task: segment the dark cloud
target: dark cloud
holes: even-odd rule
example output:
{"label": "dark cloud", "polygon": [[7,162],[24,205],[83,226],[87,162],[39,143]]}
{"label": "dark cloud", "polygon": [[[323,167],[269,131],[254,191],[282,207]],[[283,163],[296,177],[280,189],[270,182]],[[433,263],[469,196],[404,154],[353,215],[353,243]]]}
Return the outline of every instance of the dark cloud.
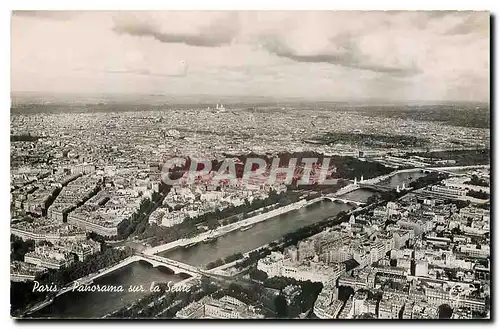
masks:
{"label": "dark cloud", "polygon": [[287,58],[297,62],[312,63],[325,63],[374,72],[390,74],[396,76],[412,76],[421,72],[414,66],[391,66],[374,64],[367,56],[362,54],[351,39],[349,35],[343,35],[330,41],[334,44],[343,39],[343,43],[337,45],[336,50],[327,53],[307,54],[309,55],[299,54],[277,38],[273,37],[266,37],[261,40],[265,50],[280,57]]}
{"label": "dark cloud", "polygon": [[[466,17],[458,24],[446,31],[444,34],[449,35],[466,35],[474,33],[481,32],[485,31],[489,29],[489,17],[485,15],[480,15],[476,12],[470,12],[468,17]],[[463,18],[463,15],[459,16]]]}
{"label": "dark cloud", "polygon": [[461,12],[457,10],[436,10],[432,11],[425,11],[425,12],[430,19],[440,19],[449,15],[451,15],[460,14]]}
{"label": "dark cloud", "polygon": [[152,23],[134,20],[114,19],[115,25],[113,29],[116,33],[142,37],[151,37],[162,43],[181,43],[192,46],[203,47],[218,47],[231,44],[237,33],[237,25],[235,19],[230,19],[230,23],[226,20],[219,20],[214,22],[194,33],[190,34],[186,33],[168,33],[162,31]]}
{"label": "dark cloud", "polygon": [[54,20],[63,21],[71,20],[75,16],[79,14],[77,12],[65,11],[57,11],[41,10],[37,11],[29,10],[16,10],[12,12],[13,16],[25,17],[29,17]]}

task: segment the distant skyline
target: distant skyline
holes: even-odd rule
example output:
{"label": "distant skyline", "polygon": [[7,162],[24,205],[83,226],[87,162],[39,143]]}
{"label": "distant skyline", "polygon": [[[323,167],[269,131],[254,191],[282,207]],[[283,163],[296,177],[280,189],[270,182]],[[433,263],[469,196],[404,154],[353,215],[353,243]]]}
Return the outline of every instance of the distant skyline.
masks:
{"label": "distant skyline", "polygon": [[14,11],[11,23],[11,92],[28,91],[62,94],[69,93],[194,95],[239,95],[253,97],[295,97],[307,99],[344,100],[383,99],[389,101],[489,101],[490,51],[489,12],[403,12],[281,11],[189,11],[116,12],[108,11]]}

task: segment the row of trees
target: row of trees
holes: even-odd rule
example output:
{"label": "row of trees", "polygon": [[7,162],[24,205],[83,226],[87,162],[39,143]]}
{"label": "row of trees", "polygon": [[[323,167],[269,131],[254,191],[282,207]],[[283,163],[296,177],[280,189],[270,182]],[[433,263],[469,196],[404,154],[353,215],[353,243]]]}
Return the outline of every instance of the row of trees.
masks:
{"label": "row of trees", "polygon": [[379,163],[374,162],[362,161],[356,158],[347,156],[329,156],[313,151],[305,151],[301,152],[281,152],[276,155],[264,155],[252,153],[245,155],[226,155],[229,157],[236,157],[244,163],[249,158],[260,158],[265,160],[267,164],[271,164],[274,158],[280,158],[280,166],[288,166],[289,161],[293,158],[297,159],[297,164],[300,164],[304,158],[318,158],[318,163],[322,163],[324,158],[330,159],[329,163],[331,168],[335,167],[335,171],[333,174],[333,178],[353,179],[362,175],[366,178],[370,178],[386,174],[387,174],[393,170]]}
{"label": "row of trees", "polygon": [[410,187],[416,190],[426,186],[429,185],[435,184],[444,179],[448,177],[448,175],[446,174],[436,172],[432,172],[424,176],[419,178],[409,183],[409,187]]}
{"label": "row of trees", "polygon": [[214,229],[219,226],[223,225],[227,225],[249,217],[248,213],[261,208],[267,207],[274,204],[285,205],[298,201],[300,194],[293,192],[278,194],[275,190],[271,190],[268,197],[264,199],[255,199],[251,202],[247,199],[244,200],[244,204],[237,206],[230,206],[220,211],[217,207],[213,212],[208,212],[196,217],[186,219],[186,221],[191,221],[197,224],[204,223],[211,229]]}
{"label": "row of trees", "polygon": [[341,143],[356,144],[366,146],[392,146],[390,147],[424,146],[429,143],[429,139],[406,135],[388,135],[374,134],[352,133],[329,132],[324,135],[320,139],[323,144]]}
{"label": "row of trees", "polygon": [[250,268],[249,274],[250,278],[254,280],[264,282],[268,277],[267,273],[256,268],[258,267],[254,266]]}
{"label": "row of trees", "polygon": [[[126,319],[135,318],[149,318],[153,317],[164,309],[163,306],[168,303],[172,303],[178,295],[176,292],[167,292],[167,283],[157,283],[159,290],[150,293],[136,301],[131,305],[127,305],[105,316],[104,318],[128,318]],[[163,298],[161,302],[159,297]]]}
{"label": "row of trees", "polygon": [[481,190],[480,191],[470,190],[467,192],[467,196],[470,196],[474,198],[486,200],[489,199],[489,195],[488,193]]}
{"label": "row of trees", "polygon": [[30,135],[31,134],[23,134],[19,135],[11,135],[10,137],[10,141],[13,142],[21,141],[34,142],[41,138],[43,138],[42,137]]}
{"label": "row of trees", "polygon": [[455,160],[457,166],[464,166],[484,164],[490,164],[490,149],[483,149],[467,150],[453,150],[434,152],[421,152],[409,154],[407,155],[415,155],[430,158],[434,160]]}
{"label": "row of trees", "polygon": [[228,256],[223,259],[220,259],[220,258],[214,261],[209,263],[206,265],[206,269],[210,269],[218,267],[224,264],[227,264],[243,258],[243,256],[241,252],[239,252]]}
{"label": "row of trees", "polygon": [[248,286],[244,286],[239,284],[235,282],[231,282],[227,288],[218,290],[211,296],[218,299],[226,295],[237,299],[247,304],[252,305],[260,302],[262,290],[258,289],[253,289],[256,285]]}
{"label": "row of trees", "polygon": [[240,269],[245,268],[252,264],[254,264],[260,259],[265,257],[271,253],[271,248],[269,247],[262,247],[261,249],[255,250],[251,252],[241,261],[236,263],[235,267]]}
{"label": "row of trees", "polygon": [[269,197],[265,199],[255,199],[250,202],[247,200],[243,205],[229,207],[222,210],[217,209],[213,212],[203,214],[193,218],[186,218],[183,222],[168,228],[156,225],[148,225],[144,231],[140,236],[141,239],[151,239],[151,244],[154,245],[171,242],[183,238],[189,238],[195,236],[201,232],[198,227],[201,223],[207,225],[209,229],[214,229],[222,225],[227,225],[249,217],[248,213],[261,208],[275,204],[286,205],[298,201],[301,194],[296,192],[291,191],[279,194],[271,190]]}
{"label": "row of trees", "polygon": [[475,185],[485,187],[489,187],[490,185],[489,181],[480,178],[476,175],[472,175],[472,177],[470,181],[465,182],[465,184]]}
{"label": "row of trees", "polygon": [[149,216],[158,206],[162,202],[164,197],[161,193],[153,192],[151,199],[146,199],[142,200],[139,208],[130,218],[126,219],[119,225],[118,230],[118,235],[116,239],[120,240],[128,238],[132,234],[136,235],[144,232],[148,223]]}
{"label": "row of trees", "polygon": [[46,277],[41,281],[54,283],[61,287],[77,279],[88,275],[115,264],[133,255],[134,251],[132,248],[125,246],[119,248],[105,247],[101,252],[82,261],[77,261],[66,268],[57,271],[53,270],[49,271]]}

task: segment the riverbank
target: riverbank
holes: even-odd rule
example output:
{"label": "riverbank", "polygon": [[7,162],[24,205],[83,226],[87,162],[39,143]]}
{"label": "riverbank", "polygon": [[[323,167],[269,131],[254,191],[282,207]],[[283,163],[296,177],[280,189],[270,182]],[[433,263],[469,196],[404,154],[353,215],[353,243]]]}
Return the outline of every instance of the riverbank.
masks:
{"label": "riverbank", "polygon": [[[156,301],[160,302],[167,297],[168,292],[183,291],[189,291],[190,288],[197,283],[197,277],[189,277],[170,286],[171,281],[167,283],[167,287],[164,292],[152,292],[129,304],[119,309],[109,312],[101,317],[101,319],[124,319],[120,316],[118,317],[114,316],[119,312],[124,310],[127,311],[133,308],[140,303],[145,299],[151,299],[152,297],[156,299]],[[159,311],[162,313],[164,311]],[[175,300],[172,302],[175,303]]]}
{"label": "riverbank", "polygon": [[[284,246],[283,237],[282,237],[262,245],[242,254],[243,258],[238,259],[232,262],[223,264],[223,265],[202,272],[202,273],[219,275],[223,276],[232,277],[238,276],[247,270],[246,268],[240,269],[236,268],[237,264],[242,262],[245,259],[253,252],[267,248],[270,250],[275,250]],[[378,202],[378,203],[366,205],[366,206],[349,210],[344,216],[347,218],[352,214],[357,213],[375,205],[377,205],[384,202]],[[332,223],[332,226],[339,225],[343,222],[341,220],[337,223]],[[334,220],[338,218],[334,215],[333,217],[324,220]],[[274,247],[270,248],[272,244]],[[344,220],[347,221],[348,219]]]}
{"label": "riverbank", "polygon": [[[195,237],[187,239],[181,239],[157,246],[149,248],[144,251],[145,254],[154,254],[171,250],[188,245],[194,245],[201,242],[207,238],[218,237],[225,235],[242,227],[250,225],[275,217],[293,210],[296,210],[315,202],[316,201],[310,202],[303,200],[294,203],[250,218],[239,221],[235,223],[220,227],[210,232],[205,232]],[[385,175],[374,177],[363,182],[368,184],[376,184],[382,181],[388,180],[395,175],[416,172],[423,170],[425,168],[411,168],[407,169],[397,170]],[[340,196],[351,192],[359,188],[359,185],[350,184],[334,193],[335,196]],[[453,167],[454,169],[463,167]]]}
{"label": "riverbank", "polygon": [[[258,250],[262,250],[266,248],[270,251],[275,251],[287,246],[283,238],[282,237],[255,248],[247,252],[243,253],[243,257],[232,262],[204,271],[202,273],[231,277],[235,277],[244,273],[248,270],[248,265],[243,268],[238,268],[237,265],[243,261],[253,252]],[[387,200],[380,200],[380,201],[368,204],[361,207],[353,208],[347,211],[340,217],[336,216],[332,216],[323,220],[323,229],[327,227],[332,227],[340,225],[342,222],[346,222],[349,220],[350,216],[372,210],[377,207],[388,202]],[[411,189],[406,189],[404,194],[411,193]],[[404,197],[404,195],[397,198],[399,199]],[[320,231],[310,235],[318,234]],[[312,227],[317,224],[314,224],[309,226]],[[256,262],[259,259],[255,259]]]}
{"label": "riverbank", "polygon": [[220,227],[212,231],[202,233],[195,237],[187,239],[182,239],[154,247],[144,250],[144,253],[150,255],[171,250],[191,244],[199,243],[206,239],[214,236],[219,237],[227,234],[243,227],[255,224],[266,220],[289,212],[295,210],[297,210],[307,205],[307,200],[301,200],[283,207],[278,208],[228,225]]}

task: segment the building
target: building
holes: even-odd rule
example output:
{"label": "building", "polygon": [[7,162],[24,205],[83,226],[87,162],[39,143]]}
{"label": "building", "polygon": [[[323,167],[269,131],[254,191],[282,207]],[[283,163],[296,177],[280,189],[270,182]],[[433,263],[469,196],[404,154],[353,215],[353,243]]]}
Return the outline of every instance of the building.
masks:
{"label": "building", "polygon": [[77,257],[79,261],[83,261],[92,255],[100,252],[101,250],[101,244],[95,241],[88,239],[90,240],[82,241],[83,242],[77,244],[73,244],[73,247],[70,249],[72,253],[74,253]]}
{"label": "building", "polygon": [[490,254],[490,247],[487,245],[475,245],[467,244],[469,245],[462,246],[460,247],[460,251],[465,254],[471,257],[482,258],[487,258]]}
{"label": "building", "polygon": [[329,284],[336,281],[345,270],[346,269],[345,264],[342,263],[330,265],[320,262],[305,261],[303,262],[295,262],[281,254],[273,251],[269,256],[259,260],[257,264],[257,269],[265,272],[269,277],[280,276],[292,278],[301,281],[321,282],[324,284]]}
{"label": "building", "polygon": [[70,266],[74,261],[74,257],[70,252],[62,251],[52,247],[36,247],[35,252],[30,252],[25,255],[24,261],[27,263],[33,264],[37,266],[52,269],[59,269]]}
{"label": "building", "polygon": [[21,282],[32,281],[47,272],[47,268],[40,267],[29,263],[18,261],[12,261],[10,267],[10,280],[14,282]]}
{"label": "building", "polygon": [[446,196],[457,197],[465,197],[467,192],[465,189],[458,188],[454,186],[438,186],[434,185],[436,186],[432,186],[431,191],[435,193],[441,194]]}
{"label": "building", "polygon": [[284,261],[281,272],[281,276],[292,278],[296,280],[301,281],[321,282],[324,284],[331,284],[335,282],[339,278],[341,274],[345,272],[345,264],[341,263],[339,264],[327,265],[323,263],[314,263],[312,262],[299,264],[295,264],[287,260],[288,261]]}
{"label": "building", "polygon": [[263,318],[263,315],[256,312],[253,307],[249,306],[237,299],[229,296],[224,296],[219,299],[215,299],[209,296],[205,296],[201,300],[194,302],[177,312],[175,317],[179,319],[254,319]]}
{"label": "building", "polygon": [[365,291],[358,291],[354,294],[353,299],[353,312],[354,316],[369,312],[368,309],[368,305],[367,301],[368,297],[368,293]]}
{"label": "building", "polygon": [[52,243],[56,243],[60,241],[80,241],[86,239],[86,233],[83,229],[56,221],[44,218],[40,218],[30,222],[24,221],[11,225],[11,234],[12,234],[24,240],[34,240],[35,242],[44,241],[48,241]]}
{"label": "building", "polygon": [[405,298],[398,298],[393,295],[389,296],[385,293],[379,303],[378,316],[379,319],[399,319],[399,315],[405,303]]}
{"label": "building", "polygon": [[321,319],[336,319],[338,316],[341,309],[344,304],[343,302],[337,299],[335,299],[329,304],[328,305],[319,303],[316,301],[313,311],[316,316]]}
{"label": "building", "polygon": [[428,262],[423,260],[418,260],[416,261],[415,262],[415,276],[420,277],[428,277]]}
{"label": "building", "polygon": [[257,269],[261,270],[267,274],[269,278],[277,276],[281,276],[284,258],[282,254],[277,252],[273,252],[268,256],[259,260],[257,264]]}
{"label": "building", "polygon": [[113,218],[109,217],[106,218],[97,214],[88,214],[88,215],[77,213],[71,213],[67,218],[67,223],[85,229],[86,231],[93,232],[102,236],[107,237],[112,237],[118,235],[118,228],[124,218],[117,217]]}
{"label": "building", "polygon": [[437,319],[439,316],[439,314],[437,306],[431,305],[427,303],[422,301],[416,302],[410,302],[405,304],[403,314],[403,319]]}

